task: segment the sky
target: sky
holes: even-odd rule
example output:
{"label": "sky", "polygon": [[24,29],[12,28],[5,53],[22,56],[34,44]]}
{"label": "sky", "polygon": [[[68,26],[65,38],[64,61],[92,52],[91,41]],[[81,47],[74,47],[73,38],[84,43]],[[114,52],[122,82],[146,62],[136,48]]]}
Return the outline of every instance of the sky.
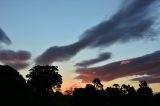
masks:
{"label": "sky", "polygon": [[4,65],[9,65],[19,71],[24,77],[33,66],[38,65],[54,65],[59,67],[59,72],[63,77],[62,91],[71,87],[83,87],[85,83],[91,83],[94,78],[99,78],[105,86],[109,86],[115,83],[124,84],[130,84],[138,88],[138,81],[142,80],[146,80],[151,88],[156,92],[160,92],[160,45],[160,18],[159,14],[160,0],[78,0],[5,0],[0,0],[0,63]]}

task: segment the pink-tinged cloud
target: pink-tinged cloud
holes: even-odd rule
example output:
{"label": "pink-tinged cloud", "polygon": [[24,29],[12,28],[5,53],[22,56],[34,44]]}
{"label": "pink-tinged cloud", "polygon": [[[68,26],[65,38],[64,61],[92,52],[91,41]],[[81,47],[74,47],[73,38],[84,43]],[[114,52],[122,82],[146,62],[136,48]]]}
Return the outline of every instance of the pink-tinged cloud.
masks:
{"label": "pink-tinged cloud", "polygon": [[4,64],[4,65],[8,65],[12,67],[13,68],[17,69],[18,70],[26,68],[30,65],[29,64],[27,61],[31,59],[31,53],[27,51],[21,50],[20,51],[6,50],[2,49],[1,51],[0,49],[0,62]]}
{"label": "pink-tinged cloud", "polygon": [[86,60],[76,64],[75,66],[83,67],[87,67],[91,65],[93,65],[99,62],[101,62],[107,60],[111,58],[111,53],[107,52],[105,53],[100,54],[97,58],[89,59],[91,60]]}
{"label": "pink-tinged cloud", "polygon": [[121,65],[128,64],[132,61],[127,60],[123,60],[122,62],[121,60]]}
{"label": "pink-tinged cloud", "polygon": [[4,31],[0,28],[0,43],[11,44],[11,41],[7,36]]}
{"label": "pink-tinged cloud", "polygon": [[[146,74],[151,76],[144,79],[148,79],[147,81],[151,83],[153,83],[160,82],[160,51],[156,51],[156,52],[139,57],[130,59],[128,59],[130,62],[126,64],[120,64],[125,60],[115,62],[98,67],[86,68],[79,68],[75,71],[80,75],[76,77],[76,79],[80,79],[83,81],[81,82],[86,82],[91,81],[95,78],[99,78],[103,81],[110,81],[119,78],[136,75],[142,75]],[[135,80],[141,80],[138,78],[136,79],[132,79]]]}
{"label": "pink-tinged cloud", "polygon": [[21,62],[29,60],[31,57],[31,53],[27,51],[21,51],[23,50],[19,51],[16,51],[16,52],[12,50],[0,50],[0,62]]}
{"label": "pink-tinged cloud", "polygon": [[66,88],[72,88],[70,89],[78,88],[82,88],[83,86],[83,85],[80,81],[79,83],[75,83],[71,85],[70,85]]}
{"label": "pink-tinged cloud", "polygon": [[160,3],[159,0],[125,0],[125,1],[119,9],[110,19],[103,21],[92,27],[83,32],[78,41],[69,45],[63,46],[53,46],[47,49],[39,56],[35,59],[36,64],[46,65],[55,62],[60,61],[65,61],[70,59],[77,54],[77,53],[86,48],[92,48],[107,47],[114,44],[119,43],[123,43],[147,38],[151,39],[157,36],[159,31],[160,30],[156,28],[158,24],[156,23],[159,16],[156,11],[156,10],[160,9],[154,5]]}

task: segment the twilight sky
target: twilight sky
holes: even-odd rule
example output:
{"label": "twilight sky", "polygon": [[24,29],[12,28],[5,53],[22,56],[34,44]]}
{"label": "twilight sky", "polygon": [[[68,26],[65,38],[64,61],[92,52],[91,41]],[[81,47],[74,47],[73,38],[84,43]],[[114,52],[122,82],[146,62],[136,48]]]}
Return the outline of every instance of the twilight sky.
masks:
{"label": "twilight sky", "polygon": [[160,15],[159,17],[160,4],[160,0],[78,0],[5,0],[0,0],[0,63],[9,65],[18,70],[24,76],[27,74],[29,69],[35,65],[55,65],[59,67],[60,73],[63,77],[63,82],[62,89],[64,90],[70,86],[77,87],[82,86],[87,82],[91,82],[96,77],[103,81],[105,86],[109,86],[114,83],[122,84],[123,83],[130,84],[134,86],[138,86],[138,80],[146,80],[155,91],[160,91],[159,87],[160,85]]}

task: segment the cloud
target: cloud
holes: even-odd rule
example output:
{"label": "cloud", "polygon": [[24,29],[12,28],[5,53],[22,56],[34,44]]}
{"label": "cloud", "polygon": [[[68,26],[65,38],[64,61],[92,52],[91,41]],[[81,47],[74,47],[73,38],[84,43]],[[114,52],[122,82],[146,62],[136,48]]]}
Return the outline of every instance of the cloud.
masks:
{"label": "cloud", "polygon": [[85,48],[87,48],[106,47],[116,43],[120,43],[129,42],[135,40],[147,38],[154,38],[157,34],[155,33],[159,30],[154,27],[157,25],[156,22],[158,16],[156,10],[156,6],[153,5],[159,3],[159,1],[157,0],[131,0],[129,1],[125,0],[125,1],[117,12],[117,13],[113,15],[110,19],[106,20],[91,28],[87,30],[81,35],[79,40],[76,42],[70,45],[58,47],[54,46],[49,48],[43,53],[35,59],[36,64],[50,64],[56,61],[64,61],[68,60],[77,54],[77,53]]}
{"label": "cloud", "polygon": [[153,17],[154,12],[150,10],[152,6],[154,9],[153,2],[154,4],[155,0],[130,0],[133,2],[127,1],[129,2],[125,3],[126,5],[121,6],[120,10],[108,20],[105,21],[88,30],[83,34],[81,38],[83,41],[83,42],[92,47],[108,46],[113,44],[119,42],[121,43],[144,38],[149,37],[153,38],[152,37],[156,36],[156,34],[152,34],[152,30],[154,32],[152,28],[156,19],[156,17]]}
{"label": "cloud", "polygon": [[68,60],[75,55],[82,49],[84,45],[78,42],[70,45],[64,46],[58,47],[60,46],[55,46],[48,49],[41,55],[37,58],[36,58],[35,62],[36,60],[36,64],[41,65],[47,65],[53,63],[51,62],[59,61],[63,61]]}
{"label": "cloud", "polygon": [[0,43],[11,44],[11,41],[7,36],[4,31],[0,28]]}
{"label": "cloud", "polygon": [[[8,50],[0,49],[0,62],[3,64],[11,66],[11,67],[16,69],[18,70],[23,69],[29,66],[29,63],[25,62],[31,58],[31,53],[27,51],[19,50],[21,51],[16,51],[16,52],[12,50]],[[4,43],[8,45],[11,44],[11,41],[7,36],[4,31],[0,28],[0,43]]]}
{"label": "cloud", "polygon": [[126,60],[123,61],[121,61],[121,65],[128,64],[132,61]]}
{"label": "cloud", "polygon": [[10,50],[0,50],[0,62],[6,65],[8,65],[18,70],[23,69],[29,66],[29,63],[27,62],[30,58],[31,60],[31,53],[27,51],[22,50],[18,51],[14,52],[16,51]]}
{"label": "cloud", "polygon": [[148,75],[150,76],[146,76],[137,78],[131,79],[131,81],[146,81],[148,83],[159,83],[160,81],[160,75]]}
{"label": "cloud", "polygon": [[10,50],[0,50],[0,62],[21,62],[29,60],[31,57],[31,53],[27,51],[17,51],[17,52]]}
{"label": "cloud", "polygon": [[[119,61],[104,65],[104,66],[89,68],[79,68],[75,71],[80,75],[75,78],[78,79],[82,79],[82,82],[86,82],[94,80],[93,79],[98,77],[99,78],[103,81],[110,81],[118,78],[130,76],[137,75],[149,75],[149,77],[145,77],[132,79],[132,80],[136,81],[144,79],[149,79],[146,81],[150,82],[155,83],[160,81],[160,61],[160,51],[156,51],[156,52],[139,57],[126,60]],[[126,64],[123,64],[121,63],[125,61],[131,61]]]}
{"label": "cloud", "polygon": [[75,66],[86,67],[88,67],[89,66],[97,63],[100,62],[107,60],[111,58],[111,53],[108,52],[100,54],[97,58],[89,59],[91,60],[86,60],[76,64]]}
{"label": "cloud", "polygon": [[25,63],[19,62],[14,62],[12,63],[8,62],[4,62],[3,64],[7,65],[17,70],[19,70],[27,68],[29,65],[29,63],[23,62]]}

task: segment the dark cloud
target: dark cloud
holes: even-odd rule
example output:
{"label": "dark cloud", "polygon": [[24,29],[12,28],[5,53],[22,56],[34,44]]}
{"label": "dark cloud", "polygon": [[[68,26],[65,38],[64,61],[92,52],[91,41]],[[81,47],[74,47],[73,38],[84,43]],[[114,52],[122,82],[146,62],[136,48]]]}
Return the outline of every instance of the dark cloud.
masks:
{"label": "dark cloud", "polygon": [[10,62],[4,62],[3,64],[7,65],[17,70],[19,70],[27,68],[29,65],[29,63],[25,62],[12,62],[14,63]]}
{"label": "dark cloud", "polygon": [[87,46],[95,47],[104,46],[108,46],[114,43],[119,42],[121,43],[144,38],[151,37],[151,38],[155,36],[157,34],[151,34],[155,31],[152,28],[156,19],[156,17],[153,17],[154,12],[150,10],[152,6],[154,9],[153,2],[154,4],[155,0],[132,0],[130,1],[125,1],[128,3],[124,3],[123,6],[121,6],[120,10],[108,20],[105,21],[88,30],[83,34],[81,38],[84,44],[85,42]]}
{"label": "dark cloud", "polygon": [[4,31],[0,28],[0,43],[11,44],[11,41],[7,36]]}
{"label": "dark cloud", "polygon": [[6,65],[8,65],[18,70],[23,69],[29,66],[29,63],[27,62],[30,58],[31,60],[31,53],[30,52],[21,50],[22,51],[15,51],[17,52],[10,50],[0,50],[0,62]]}
{"label": "dark cloud", "polygon": [[[16,51],[16,52],[12,50],[8,50],[0,49],[0,62],[3,64],[8,65],[18,70],[23,69],[29,66],[29,63],[25,62],[31,58],[31,54],[30,52],[21,50],[22,51]],[[11,40],[7,37],[4,31],[0,28],[0,43],[11,44]]]}
{"label": "dark cloud", "polygon": [[59,61],[63,61],[68,60],[73,56],[77,54],[83,47],[83,44],[82,44],[78,42],[79,43],[75,43],[67,46],[60,46],[62,47],[56,46],[52,47],[48,49],[34,61],[36,61],[36,64],[41,65],[47,65],[53,63],[51,62]]}
{"label": "dark cloud", "polygon": [[17,51],[17,52],[10,50],[0,50],[0,62],[15,62],[26,61],[30,59],[31,57],[31,53],[27,51]]}
{"label": "dark cloud", "polygon": [[157,16],[158,16],[155,11],[152,11],[157,8],[153,5],[159,3],[159,1],[157,0],[125,0],[125,4],[124,2],[119,10],[119,11],[108,20],[104,21],[93,27],[85,31],[80,37],[79,41],[70,45],[66,46],[58,47],[52,47],[48,49],[43,53],[36,59],[36,64],[51,64],[52,62],[59,61],[64,61],[69,59],[74,56],[81,50],[87,47],[93,47],[91,48],[100,47],[106,47],[115,43],[121,43],[128,42],[134,40],[148,38],[152,38],[156,36],[158,34],[155,34],[157,30],[154,27]]}
{"label": "dark cloud", "polygon": [[[99,78],[104,81],[109,81],[114,80],[114,79],[128,76],[139,75],[148,75],[151,77],[142,77],[149,80],[146,81],[154,83],[160,81],[160,51],[156,51],[156,52],[150,54],[135,58],[131,59],[114,62],[103,66],[90,68],[79,68],[75,71],[80,75],[75,78],[77,79],[82,79],[83,83],[84,82],[92,81],[93,79],[98,77]],[[132,80],[142,80],[138,78],[134,79]],[[126,64],[123,64],[124,63]]]}
{"label": "dark cloud", "polygon": [[148,83],[159,83],[160,81],[160,74],[158,75],[157,75],[144,76],[137,78],[135,78],[130,81],[146,81]]}
{"label": "dark cloud", "polygon": [[111,53],[107,52],[105,53],[100,54],[97,58],[96,58],[88,60],[86,60],[76,64],[75,66],[86,67],[88,67],[89,66],[97,63],[100,62],[107,60],[111,58]]}

